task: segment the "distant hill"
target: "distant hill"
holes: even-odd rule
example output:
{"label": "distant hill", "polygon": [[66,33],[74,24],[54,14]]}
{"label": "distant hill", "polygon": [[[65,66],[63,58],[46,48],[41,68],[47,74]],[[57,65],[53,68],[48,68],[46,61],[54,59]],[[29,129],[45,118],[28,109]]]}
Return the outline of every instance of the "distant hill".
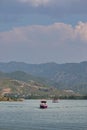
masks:
{"label": "distant hill", "polygon": [[59,98],[71,97],[73,96],[77,97],[82,95],[77,94],[72,91],[69,91],[59,90],[56,88],[45,86],[43,84],[30,80],[32,81],[26,82],[13,79],[5,78],[4,79],[0,79],[0,97],[9,97],[13,99],[14,98],[23,98],[27,99],[36,98],[42,99],[40,98],[52,98],[52,100],[55,96],[55,95]]}
{"label": "distant hill", "polygon": [[[27,76],[32,75],[31,77],[33,78],[33,76],[36,77],[40,77],[42,79],[43,83],[46,83],[56,87],[59,89],[65,90],[64,89],[72,90],[76,92],[85,93],[87,94],[87,62],[85,61],[86,62],[76,63],[71,63],[61,64],[53,63],[37,64],[28,64],[20,62],[14,62],[4,63],[0,63],[0,70],[2,74],[2,77],[7,76],[3,74],[5,73],[9,73],[9,77],[10,76],[14,78],[15,77],[15,73],[16,73],[16,77],[18,80],[25,80],[23,79],[27,80]],[[17,74],[17,71],[24,71],[20,74],[21,75]],[[37,80],[39,79],[37,78],[36,78]],[[23,73],[23,76],[21,76],[22,75]],[[19,78],[21,77],[21,79]]]}

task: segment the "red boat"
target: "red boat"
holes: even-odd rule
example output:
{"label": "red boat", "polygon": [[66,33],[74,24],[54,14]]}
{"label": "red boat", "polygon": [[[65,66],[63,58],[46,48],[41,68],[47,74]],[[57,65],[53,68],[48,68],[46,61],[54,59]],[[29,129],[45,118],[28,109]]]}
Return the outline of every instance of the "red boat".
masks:
{"label": "red boat", "polygon": [[48,107],[47,105],[47,101],[46,100],[42,100],[40,104],[40,108],[44,109]]}

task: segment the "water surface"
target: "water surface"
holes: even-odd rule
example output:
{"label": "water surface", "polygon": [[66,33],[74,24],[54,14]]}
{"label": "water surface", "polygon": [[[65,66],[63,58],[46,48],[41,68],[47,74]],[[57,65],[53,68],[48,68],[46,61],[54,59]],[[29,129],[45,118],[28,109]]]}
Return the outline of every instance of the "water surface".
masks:
{"label": "water surface", "polygon": [[48,108],[46,109],[41,109],[39,108],[40,100],[26,100],[22,102],[0,102],[0,130],[87,130],[87,100],[60,100],[59,103],[52,103],[52,101],[50,100],[47,101],[48,105]]}

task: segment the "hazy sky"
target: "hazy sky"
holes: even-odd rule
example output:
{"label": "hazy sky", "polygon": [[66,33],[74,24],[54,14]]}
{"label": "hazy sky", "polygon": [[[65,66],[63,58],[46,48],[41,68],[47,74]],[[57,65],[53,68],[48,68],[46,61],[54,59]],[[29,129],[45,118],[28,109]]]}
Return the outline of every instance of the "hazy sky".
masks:
{"label": "hazy sky", "polygon": [[66,63],[76,62],[87,61],[87,0],[0,0],[0,62],[19,61],[29,63],[45,63],[47,62]]}

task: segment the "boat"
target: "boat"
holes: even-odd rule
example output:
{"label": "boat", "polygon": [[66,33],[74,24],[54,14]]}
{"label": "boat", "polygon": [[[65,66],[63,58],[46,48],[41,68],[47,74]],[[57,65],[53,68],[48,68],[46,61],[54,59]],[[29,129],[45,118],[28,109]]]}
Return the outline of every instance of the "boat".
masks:
{"label": "boat", "polygon": [[58,103],[58,97],[55,96],[52,101],[54,103]]}
{"label": "boat", "polygon": [[52,102],[54,103],[58,103],[58,99],[53,99]]}
{"label": "boat", "polygon": [[43,109],[47,108],[48,107],[47,102],[46,100],[41,100],[40,104],[40,108]]}

